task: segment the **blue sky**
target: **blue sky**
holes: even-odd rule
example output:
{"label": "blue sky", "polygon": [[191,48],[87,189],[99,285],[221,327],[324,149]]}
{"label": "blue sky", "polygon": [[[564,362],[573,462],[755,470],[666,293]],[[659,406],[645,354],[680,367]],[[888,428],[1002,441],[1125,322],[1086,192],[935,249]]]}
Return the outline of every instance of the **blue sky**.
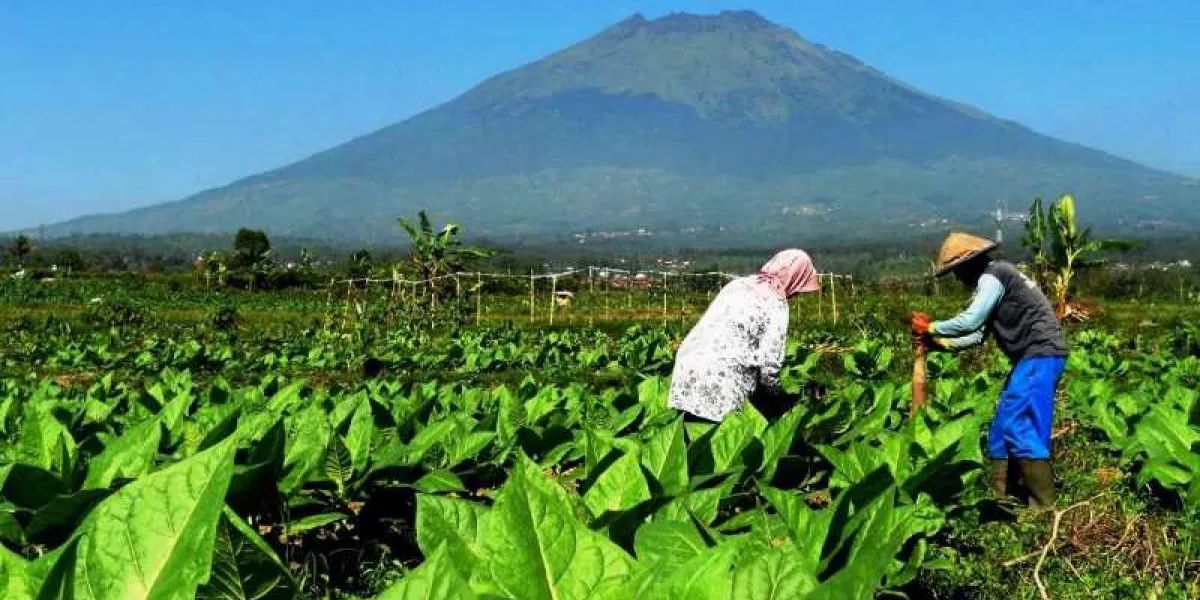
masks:
{"label": "blue sky", "polygon": [[1049,134],[1090,145],[1161,168],[1200,175],[1200,3],[1162,0],[1147,3],[1061,0],[1054,2],[785,1],[731,2],[643,0],[377,2],[141,0],[86,1],[0,0],[0,230],[167,201],[292,161],[435,106],[497,72],[529,62],[639,11],[649,18],[676,11],[707,12],[746,7],[795,30],[808,39],[837,48],[925,91],[971,104]]}

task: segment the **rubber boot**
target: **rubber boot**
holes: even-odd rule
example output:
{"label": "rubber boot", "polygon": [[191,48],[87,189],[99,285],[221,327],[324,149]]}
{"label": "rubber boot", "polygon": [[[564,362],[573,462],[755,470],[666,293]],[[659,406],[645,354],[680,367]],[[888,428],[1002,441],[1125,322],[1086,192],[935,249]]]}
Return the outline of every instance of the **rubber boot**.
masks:
{"label": "rubber boot", "polygon": [[990,481],[994,499],[999,500],[1004,500],[1007,495],[1007,487],[1009,467],[1009,461],[1006,459],[992,459],[990,462]]}
{"label": "rubber boot", "polygon": [[1053,508],[1055,501],[1055,485],[1052,465],[1049,460],[1019,460],[1025,484],[1030,490],[1029,506],[1041,508]]}

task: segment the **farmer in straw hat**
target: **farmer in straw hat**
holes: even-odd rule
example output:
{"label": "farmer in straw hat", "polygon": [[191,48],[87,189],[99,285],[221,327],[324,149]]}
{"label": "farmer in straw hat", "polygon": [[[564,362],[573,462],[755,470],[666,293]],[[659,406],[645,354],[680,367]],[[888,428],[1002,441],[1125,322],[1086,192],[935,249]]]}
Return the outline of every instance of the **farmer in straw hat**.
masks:
{"label": "farmer in straw hat", "polygon": [[948,320],[934,321],[924,313],[913,313],[912,332],[933,349],[958,350],[982,343],[985,333],[990,333],[1013,365],[1000,398],[988,436],[987,452],[991,462],[991,485],[998,500],[1006,496],[1010,461],[1016,460],[1030,495],[1030,505],[1045,507],[1052,506],[1056,497],[1051,458],[1051,434],[1057,386],[1065,366],[1068,351],[1061,328],[1050,302],[1035,284],[1008,262],[992,259],[989,253],[998,247],[995,242],[963,233],[951,233],[943,243],[936,262],[936,276],[953,273],[959,281],[976,291],[966,311]]}
{"label": "farmer in straw hat", "polygon": [[779,374],[785,355],[789,315],[788,300],[798,294],[815,292],[820,289],[819,276],[809,256],[803,250],[789,249],[778,253],[763,266],[757,274],[732,280],[725,285],[684,340],[677,351],[668,397],[669,406],[685,413],[688,420],[720,421],[743,405],[747,397],[757,390],[779,397]]}

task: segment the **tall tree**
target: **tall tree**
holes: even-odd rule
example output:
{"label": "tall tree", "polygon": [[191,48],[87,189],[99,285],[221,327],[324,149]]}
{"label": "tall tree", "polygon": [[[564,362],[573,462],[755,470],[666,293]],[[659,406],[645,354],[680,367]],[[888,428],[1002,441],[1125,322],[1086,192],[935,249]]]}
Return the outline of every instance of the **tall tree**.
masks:
{"label": "tall tree", "polygon": [[234,247],[234,254],[231,261],[231,266],[235,268],[251,268],[265,258],[271,250],[271,243],[264,231],[242,228],[235,234]]}
{"label": "tall tree", "polygon": [[33,253],[33,246],[29,237],[23,234],[17,237],[7,251],[17,264],[17,266],[23,268],[25,265],[25,260]]}

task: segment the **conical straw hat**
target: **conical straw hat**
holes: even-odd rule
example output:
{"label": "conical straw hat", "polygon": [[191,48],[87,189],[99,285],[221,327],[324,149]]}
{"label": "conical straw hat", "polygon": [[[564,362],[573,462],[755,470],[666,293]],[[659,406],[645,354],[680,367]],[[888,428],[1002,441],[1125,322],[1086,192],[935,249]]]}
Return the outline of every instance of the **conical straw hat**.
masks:
{"label": "conical straw hat", "polygon": [[946,239],[940,249],[935,267],[935,276],[941,276],[973,258],[997,248],[998,244],[990,240],[961,232],[953,232]]}

